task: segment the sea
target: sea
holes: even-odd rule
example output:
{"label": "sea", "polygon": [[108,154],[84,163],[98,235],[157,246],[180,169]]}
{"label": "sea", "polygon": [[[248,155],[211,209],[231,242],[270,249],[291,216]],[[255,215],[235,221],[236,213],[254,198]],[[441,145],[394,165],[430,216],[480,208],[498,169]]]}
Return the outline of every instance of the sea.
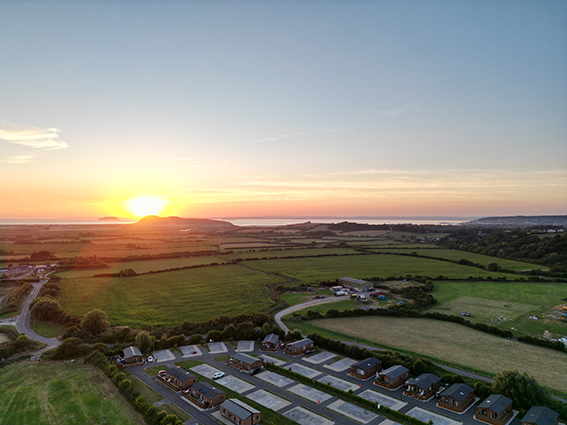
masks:
{"label": "sea", "polygon": [[[316,217],[248,218],[218,217],[211,217],[211,219],[223,220],[239,226],[269,227],[302,223],[310,222],[313,223],[340,223],[345,221],[366,224],[412,224],[423,225],[427,224],[432,225],[456,225],[479,218],[477,217],[387,217],[383,218],[379,217]],[[116,222],[110,221],[103,221],[95,219],[18,219],[14,218],[4,219],[0,218],[0,225],[108,225],[118,225],[131,224],[136,222],[136,220],[128,219],[122,219]]]}

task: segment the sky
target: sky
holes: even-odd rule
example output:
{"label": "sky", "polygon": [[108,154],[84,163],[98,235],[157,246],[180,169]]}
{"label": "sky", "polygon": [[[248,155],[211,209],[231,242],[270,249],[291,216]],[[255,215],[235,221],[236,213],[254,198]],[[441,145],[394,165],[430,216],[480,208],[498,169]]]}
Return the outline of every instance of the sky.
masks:
{"label": "sky", "polygon": [[315,216],[428,216],[479,217],[486,216],[567,214],[567,2],[539,0],[301,1],[17,1],[3,0],[0,9],[0,218],[96,218],[105,216],[134,217],[151,213],[186,217]]}

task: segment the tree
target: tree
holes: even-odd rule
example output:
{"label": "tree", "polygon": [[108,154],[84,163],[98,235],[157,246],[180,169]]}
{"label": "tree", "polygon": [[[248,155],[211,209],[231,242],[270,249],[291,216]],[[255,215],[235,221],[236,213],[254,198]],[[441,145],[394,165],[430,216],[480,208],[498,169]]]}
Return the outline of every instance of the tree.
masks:
{"label": "tree", "polygon": [[81,323],[81,328],[86,332],[93,335],[96,335],[107,330],[109,327],[110,323],[105,312],[99,309],[95,309],[85,315]]}
{"label": "tree", "polygon": [[486,265],[486,270],[495,272],[500,270],[500,266],[498,263],[494,262],[491,262]]}
{"label": "tree", "polygon": [[512,400],[515,406],[520,406],[526,409],[535,405],[547,405],[550,401],[550,397],[547,391],[539,385],[535,379],[525,373],[521,374],[516,370],[508,370],[499,372],[492,384],[492,389],[495,393],[499,393],[504,395]]}
{"label": "tree", "polygon": [[151,336],[149,332],[145,331],[140,331],[136,336],[135,341],[135,345],[143,352],[147,352],[153,349],[153,348],[155,344],[155,337]]}
{"label": "tree", "polygon": [[30,311],[31,315],[35,318],[42,320],[50,321],[57,318],[63,312],[58,301],[49,297],[41,297],[36,300],[33,305]]}

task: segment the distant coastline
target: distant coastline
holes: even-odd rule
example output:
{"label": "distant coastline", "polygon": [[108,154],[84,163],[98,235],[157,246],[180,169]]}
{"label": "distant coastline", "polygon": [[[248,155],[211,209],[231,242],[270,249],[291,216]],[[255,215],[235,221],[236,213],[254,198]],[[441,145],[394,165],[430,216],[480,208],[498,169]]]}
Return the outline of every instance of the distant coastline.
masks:
{"label": "distant coastline", "polygon": [[[222,220],[227,221],[237,226],[277,226],[309,222],[316,223],[338,223],[346,221],[367,224],[428,224],[432,225],[441,224],[446,224],[455,225],[475,219],[476,217],[364,217],[296,217],[256,218],[251,217],[243,218],[229,218],[213,217],[212,220]],[[96,219],[6,219],[0,218],[0,225],[120,225],[136,223],[139,220],[134,220],[120,217],[120,221],[108,221]]]}

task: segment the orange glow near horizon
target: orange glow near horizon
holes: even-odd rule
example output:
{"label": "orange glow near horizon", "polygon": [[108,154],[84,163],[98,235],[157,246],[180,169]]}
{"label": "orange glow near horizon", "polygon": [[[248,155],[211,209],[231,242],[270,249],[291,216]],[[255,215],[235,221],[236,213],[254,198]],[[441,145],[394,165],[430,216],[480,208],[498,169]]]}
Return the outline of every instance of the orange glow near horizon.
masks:
{"label": "orange glow near horizon", "polygon": [[125,204],[128,210],[133,214],[138,217],[144,217],[148,215],[158,215],[162,212],[164,208],[168,203],[166,200],[157,197],[149,196],[140,196],[138,197],[129,199]]}

